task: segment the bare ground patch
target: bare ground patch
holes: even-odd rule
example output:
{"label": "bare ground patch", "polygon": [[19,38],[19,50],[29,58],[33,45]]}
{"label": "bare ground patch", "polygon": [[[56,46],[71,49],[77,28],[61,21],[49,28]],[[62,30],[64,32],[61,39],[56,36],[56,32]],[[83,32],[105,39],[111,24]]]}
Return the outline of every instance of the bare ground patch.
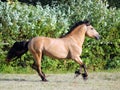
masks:
{"label": "bare ground patch", "polygon": [[88,80],[84,81],[81,76],[78,77],[74,79],[74,74],[46,74],[47,76],[48,82],[42,82],[38,75],[36,74],[0,74],[0,90],[120,90],[120,72],[113,73],[103,72],[96,72],[94,73],[90,73],[89,76]]}

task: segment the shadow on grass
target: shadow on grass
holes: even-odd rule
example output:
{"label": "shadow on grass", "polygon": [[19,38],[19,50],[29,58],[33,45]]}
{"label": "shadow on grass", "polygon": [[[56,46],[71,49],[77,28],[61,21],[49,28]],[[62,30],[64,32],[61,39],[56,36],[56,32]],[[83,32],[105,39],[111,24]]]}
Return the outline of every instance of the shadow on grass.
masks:
{"label": "shadow on grass", "polygon": [[23,82],[42,82],[42,80],[31,80],[22,79],[14,78],[16,79],[11,79],[7,78],[9,79],[5,78],[3,78],[1,79],[0,77],[0,82],[5,81],[7,82],[10,81]]}

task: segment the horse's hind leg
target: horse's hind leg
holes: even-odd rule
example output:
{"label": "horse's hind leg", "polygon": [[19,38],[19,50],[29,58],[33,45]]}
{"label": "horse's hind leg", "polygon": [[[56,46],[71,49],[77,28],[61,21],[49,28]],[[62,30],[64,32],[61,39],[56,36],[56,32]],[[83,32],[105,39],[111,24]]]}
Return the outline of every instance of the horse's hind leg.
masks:
{"label": "horse's hind leg", "polygon": [[41,77],[42,81],[47,81],[45,77],[45,74],[42,72],[41,67],[41,63],[42,53],[40,53],[36,52],[38,53],[32,53],[35,60],[32,66],[32,68],[36,70],[37,71],[39,76]]}

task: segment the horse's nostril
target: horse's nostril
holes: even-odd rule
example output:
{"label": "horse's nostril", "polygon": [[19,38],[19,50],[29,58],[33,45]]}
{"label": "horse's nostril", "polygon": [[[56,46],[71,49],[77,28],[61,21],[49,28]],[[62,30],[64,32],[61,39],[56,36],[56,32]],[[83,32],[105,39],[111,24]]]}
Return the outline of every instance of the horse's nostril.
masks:
{"label": "horse's nostril", "polygon": [[99,40],[100,39],[100,35],[95,36],[96,39]]}

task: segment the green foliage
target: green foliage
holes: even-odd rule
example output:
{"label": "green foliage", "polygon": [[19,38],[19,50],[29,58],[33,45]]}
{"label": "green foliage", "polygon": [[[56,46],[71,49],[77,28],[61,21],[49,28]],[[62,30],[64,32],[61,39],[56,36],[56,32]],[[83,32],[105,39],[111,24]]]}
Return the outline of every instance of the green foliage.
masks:
{"label": "green foliage", "polygon": [[[37,3],[41,3],[42,6],[43,4],[43,6],[48,4],[48,5],[52,6],[53,4],[57,4],[64,3],[62,4],[67,3],[67,4],[71,3],[71,0],[2,0],[5,1],[12,2],[17,1],[28,4],[36,5]],[[109,5],[108,8],[111,7],[113,7],[120,8],[120,0],[102,0],[100,1],[106,2],[107,1]],[[83,0],[83,1],[84,1],[85,0]],[[96,0],[96,1],[97,1],[98,0]]]}
{"label": "green foliage", "polygon": [[120,0],[107,0],[111,8],[112,7],[120,8]]}
{"label": "green foliage", "polygon": [[[101,40],[97,41],[93,39],[86,38],[83,48],[83,52],[81,57],[86,64],[88,68],[93,70],[102,69],[120,68],[120,16],[119,18],[120,13],[120,9],[110,8],[108,10],[108,3],[106,2],[103,3],[102,0],[69,0],[69,1],[63,4],[59,4],[57,5],[53,4],[52,6],[47,5],[45,6],[38,5],[34,6],[31,5],[21,4],[19,2],[15,2],[11,4],[7,3],[0,2],[0,55],[0,68],[1,66],[0,72],[10,72],[8,71],[14,72],[13,66],[18,64],[19,60],[13,63],[11,63],[11,66],[6,66],[5,61],[6,54],[9,49],[13,44],[16,41],[28,40],[36,36],[58,37],[66,33],[69,29],[70,25],[71,25],[77,21],[87,19],[91,21],[93,25],[100,34],[101,36]],[[44,56],[42,64],[42,66],[44,70],[48,69],[48,71],[54,71],[58,69],[62,71],[66,70],[64,71],[73,70],[79,67],[75,62],[66,60],[66,62],[62,61],[60,61]],[[22,60],[27,60],[27,65],[31,64],[32,62],[32,56],[28,53],[22,57]],[[16,70],[21,70],[21,72],[25,70],[29,70],[29,66],[27,66],[27,68],[23,70],[19,65]]]}

